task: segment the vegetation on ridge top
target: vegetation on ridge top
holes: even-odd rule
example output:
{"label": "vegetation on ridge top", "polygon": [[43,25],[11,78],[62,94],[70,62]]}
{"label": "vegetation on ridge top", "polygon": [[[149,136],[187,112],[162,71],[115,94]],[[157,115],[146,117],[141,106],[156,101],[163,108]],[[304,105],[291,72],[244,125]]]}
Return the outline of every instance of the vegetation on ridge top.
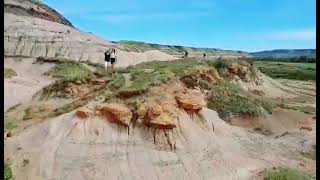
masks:
{"label": "vegetation on ridge top", "polygon": [[315,174],[313,174],[306,172],[300,171],[295,169],[287,168],[279,167],[281,168],[274,168],[270,170],[265,170],[264,173],[264,180],[314,180],[316,179]]}
{"label": "vegetation on ridge top", "polygon": [[311,80],[315,81],[316,79],[316,64],[314,63],[300,63],[280,62],[276,62],[260,61],[256,61],[255,63],[258,68],[259,68],[261,72],[272,78],[294,79],[299,80]]}

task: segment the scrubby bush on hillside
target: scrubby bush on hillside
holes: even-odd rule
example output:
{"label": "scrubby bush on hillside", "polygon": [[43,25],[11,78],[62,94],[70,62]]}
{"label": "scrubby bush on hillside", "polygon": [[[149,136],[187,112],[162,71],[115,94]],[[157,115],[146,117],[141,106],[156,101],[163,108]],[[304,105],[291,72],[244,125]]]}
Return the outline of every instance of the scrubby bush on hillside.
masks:
{"label": "scrubby bush on hillside", "polygon": [[63,62],[65,63],[58,64],[51,70],[49,74],[62,80],[62,81],[73,82],[77,81],[81,81],[85,82],[91,80],[93,76],[93,73],[83,65],[78,63],[68,62]]}
{"label": "scrubby bush on hillside", "polygon": [[261,97],[257,97],[250,93],[244,91],[238,86],[228,82],[222,82],[212,87],[212,88],[207,98],[208,102],[208,107],[216,111],[223,117],[228,114],[242,115],[246,115],[257,116],[263,113],[263,109],[272,114],[273,107],[274,107],[273,103]]}
{"label": "scrubby bush on hillside", "polygon": [[266,170],[264,173],[264,180],[314,180],[316,179],[315,175],[310,173],[304,172],[297,170],[289,168],[285,168],[279,167],[281,168],[275,168],[270,170]]}
{"label": "scrubby bush on hillside", "polygon": [[10,166],[6,163],[4,163],[4,180],[12,180],[13,179],[12,172]]}
{"label": "scrubby bush on hillside", "polygon": [[55,82],[44,88],[42,93],[43,97],[48,97],[53,94],[59,95],[59,96],[63,97],[64,94],[59,92],[62,92],[68,87],[69,83],[73,82],[78,84],[85,83],[89,82],[94,77],[92,72],[82,64],[75,62],[64,62],[60,63],[57,63],[55,67],[48,72],[48,75],[50,75],[53,77],[58,78]]}

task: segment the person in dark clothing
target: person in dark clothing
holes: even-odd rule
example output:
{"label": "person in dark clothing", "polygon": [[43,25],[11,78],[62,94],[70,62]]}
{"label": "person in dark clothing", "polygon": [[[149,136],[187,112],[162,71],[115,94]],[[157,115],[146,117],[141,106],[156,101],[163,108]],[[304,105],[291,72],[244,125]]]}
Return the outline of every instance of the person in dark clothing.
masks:
{"label": "person in dark clothing", "polygon": [[110,61],[110,57],[111,53],[110,55],[110,50],[108,50],[104,52],[105,58],[105,67],[107,70],[108,71]]}
{"label": "person in dark clothing", "polygon": [[184,57],[187,58],[188,56],[188,52],[186,50]]}

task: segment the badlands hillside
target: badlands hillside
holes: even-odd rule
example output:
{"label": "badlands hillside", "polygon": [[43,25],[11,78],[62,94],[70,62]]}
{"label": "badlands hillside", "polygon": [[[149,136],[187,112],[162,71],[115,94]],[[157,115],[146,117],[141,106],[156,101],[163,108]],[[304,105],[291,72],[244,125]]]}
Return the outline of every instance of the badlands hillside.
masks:
{"label": "badlands hillside", "polygon": [[126,66],[136,64],[147,61],[175,59],[175,58],[159,51],[148,51],[144,53],[128,52],[124,50],[109,41],[100,38],[89,33],[82,32],[74,28],[69,21],[68,21],[55,11],[45,5],[23,0],[4,0],[4,20],[4,35],[5,55],[10,56],[37,57],[53,57],[71,59],[77,61],[103,62],[105,55],[98,50],[104,50],[111,47],[116,47],[119,51],[119,58],[124,59],[117,66]]}
{"label": "badlands hillside", "polygon": [[[234,59],[218,61],[199,58],[179,58],[158,50],[149,50],[133,51],[121,45],[78,30],[66,19],[57,12],[45,5],[26,0],[5,0],[5,15],[4,42],[5,46],[4,71],[4,94],[5,98],[4,115],[5,132],[4,137],[5,179],[28,180],[51,180],[66,179],[70,180],[139,179],[151,180],[155,179],[190,180],[201,179],[205,180],[266,179],[273,177],[288,176],[300,179],[315,179],[315,136],[316,132],[315,111],[315,83],[289,80],[275,80],[261,73],[251,61]],[[115,47],[119,53],[118,72],[112,75],[103,68],[103,54],[98,50]]]}

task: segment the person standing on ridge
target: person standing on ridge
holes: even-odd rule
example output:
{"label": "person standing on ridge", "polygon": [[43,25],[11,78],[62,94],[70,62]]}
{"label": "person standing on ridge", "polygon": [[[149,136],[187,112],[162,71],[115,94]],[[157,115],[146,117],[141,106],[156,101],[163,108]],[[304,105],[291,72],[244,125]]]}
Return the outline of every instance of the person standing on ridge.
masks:
{"label": "person standing on ridge", "polygon": [[114,63],[116,62],[117,58],[117,54],[115,49],[113,48],[111,51],[110,55],[111,69],[113,74],[115,72]]}
{"label": "person standing on ridge", "polygon": [[188,52],[186,50],[183,57],[183,58],[187,58],[188,56]]}
{"label": "person standing on ridge", "polygon": [[108,72],[109,67],[110,57],[110,51],[108,48],[108,50],[104,52],[105,58],[105,67]]}

